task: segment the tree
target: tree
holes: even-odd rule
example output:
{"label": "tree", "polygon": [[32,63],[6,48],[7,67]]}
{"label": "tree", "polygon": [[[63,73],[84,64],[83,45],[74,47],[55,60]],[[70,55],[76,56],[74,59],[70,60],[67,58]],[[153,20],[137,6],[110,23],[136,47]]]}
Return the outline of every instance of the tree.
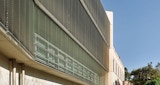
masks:
{"label": "tree", "polygon": [[129,73],[127,68],[125,66],[125,79],[126,81],[130,81],[130,73]]}
{"label": "tree", "polygon": [[158,62],[156,66],[156,67],[160,72],[160,62]]}
{"label": "tree", "polygon": [[135,70],[132,71],[131,74],[133,77],[131,81],[134,85],[141,85],[145,84],[148,80],[153,80],[159,77],[160,77],[160,74],[158,70],[154,68],[153,69],[152,62],[151,62],[149,63],[148,64],[148,65],[141,68],[139,68]]}
{"label": "tree", "polygon": [[147,81],[144,85],[160,85],[160,78],[158,78],[151,80]]}
{"label": "tree", "polygon": [[131,81],[134,85],[143,85],[145,82],[146,76],[147,72],[146,74],[147,70],[146,72],[146,67],[142,67],[144,68],[139,68],[135,70],[132,71],[131,74],[133,77]]}

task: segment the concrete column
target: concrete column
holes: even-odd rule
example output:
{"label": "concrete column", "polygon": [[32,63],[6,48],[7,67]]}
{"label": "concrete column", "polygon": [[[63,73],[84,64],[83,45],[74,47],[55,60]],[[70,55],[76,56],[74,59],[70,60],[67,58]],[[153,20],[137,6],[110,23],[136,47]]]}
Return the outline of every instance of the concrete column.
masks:
{"label": "concrete column", "polygon": [[10,59],[9,62],[10,75],[10,85],[16,85],[16,60],[14,59]]}
{"label": "concrete column", "polygon": [[23,63],[21,64],[20,65],[19,77],[19,81],[20,85],[24,85],[24,83],[25,79],[24,81],[25,75],[25,65]]}
{"label": "concrete column", "polygon": [[110,41],[109,39],[110,43],[110,48],[113,48],[113,12],[111,11],[106,11],[106,16],[107,14],[110,24],[110,31],[109,29],[110,36],[109,34],[110,37]]}

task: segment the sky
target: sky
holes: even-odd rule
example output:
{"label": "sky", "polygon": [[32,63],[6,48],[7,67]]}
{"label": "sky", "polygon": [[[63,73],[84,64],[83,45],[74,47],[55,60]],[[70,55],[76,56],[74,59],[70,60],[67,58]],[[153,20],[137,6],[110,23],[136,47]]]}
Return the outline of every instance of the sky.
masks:
{"label": "sky", "polygon": [[154,66],[158,63],[156,62],[160,62],[160,0],[101,0],[105,10],[112,11],[114,16],[114,20],[113,24],[114,28],[114,46],[123,63],[123,64],[129,71],[145,66],[150,62],[152,62],[153,67]]}

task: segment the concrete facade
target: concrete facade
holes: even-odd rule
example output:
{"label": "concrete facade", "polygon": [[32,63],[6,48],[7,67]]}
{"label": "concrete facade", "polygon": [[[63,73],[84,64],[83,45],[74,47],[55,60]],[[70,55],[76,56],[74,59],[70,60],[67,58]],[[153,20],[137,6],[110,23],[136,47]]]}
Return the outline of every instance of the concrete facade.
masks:
{"label": "concrete facade", "polygon": [[55,76],[52,75],[43,71],[38,70],[34,68],[26,66],[20,63],[18,63],[13,59],[9,59],[2,55],[0,57],[1,58],[0,63],[0,78],[1,80],[0,85],[78,85],[78,84],[67,80],[59,77]]}
{"label": "concrete facade", "polygon": [[110,48],[109,53],[109,57],[108,61],[109,59],[108,63],[109,61],[109,65],[108,68],[109,66],[108,79],[108,85],[123,85],[125,71],[124,70],[124,66],[121,60],[114,47],[113,38],[113,12],[109,11],[106,11],[107,16],[109,17],[110,25]]}
{"label": "concrete facade", "polygon": [[[0,85],[118,85],[114,83],[118,81],[121,85],[124,78],[124,68],[122,63],[114,48],[113,43],[113,16],[112,12],[105,12],[101,5],[100,1],[94,0],[94,2],[87,0],[50,0],[45,2],[44,0],[2,0],[0,3],[0,42]],[[78,8],[78,12],[76,9],[73,8]]]}

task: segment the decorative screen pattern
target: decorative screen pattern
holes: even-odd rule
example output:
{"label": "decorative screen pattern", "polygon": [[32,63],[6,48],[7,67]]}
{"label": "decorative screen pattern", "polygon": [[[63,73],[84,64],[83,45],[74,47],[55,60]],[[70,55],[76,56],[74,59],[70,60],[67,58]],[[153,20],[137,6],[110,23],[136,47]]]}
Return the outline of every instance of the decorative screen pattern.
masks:
{"label": "decorative screen pattern", "polygon": [[35,33],[35,59],[39,62],[46,64],[49,66],[58,70],[74,76],[77,77],[79,77],[86,80],[86,81],[91,82],[95,85],[99,85],[99,83],[100,83],[98,74],[96,74],[96,73],[92,71],[81,63],[74,59],[70,56],[52,44],[43,38],[39,35]]}
{"label": "decorative screen pattern", "polygon": [[[74,76],[79,79],[85,80],[93,85],[94,84],[103,84],[104,78],[103,79],[103,74],[105,71],[101,65],[99,64],[77,43],[53,20],[45,13],[35,4],[34,0],[0,0],[0,23],[2,23],[9,30],[7,30],[18,43],[19,44],[29,53],[38,61],[53,68],[63,72]],[[108,50],[107,46],[98,32],[93,23],[85,11],[79,0],[43,0],[42,2],[51,4],[47,6],[53,9],[53,13],[57,13],[57,15],[62,15],[61,17],[57,18],[60,22],[62,17],[63,19],[61,23],[74,35],[80,43],[82,43],[92,54],[93,52],[94,57],[98,59],[105,67],[105,62],[107,55]],[[100,77],[96,79],[95,77],[91,78],[87,75],[93,72],[95,74],[91,74],[91,76],[96,74],[98,77]],[[90,69],[89,73],[83,73]],[[39,38],[38,38],[34,36],[39,35]],[[66,4],[63,7],[62,4]],[[35,41],[36,38],[38,42]],[[73,61],[76,60],[77,62]],[[61,9],[62,7],[63,11]]]}
{"label": "decorative screen pattern", "polygon": [[[83,6],[80,0],[47,0],[49,1],[41,0],[37,0],[35,1],[39,1],[42,5],[43,6],[68,30],[79,42],[85,46],[90,53],[92,53],[97,60],[104,66],[106,66],[106,62],[105,59],[108,55],[107,54],[106,48],[107,50],[109,47],[106,43],[103,38],[99,32],[97,28]],[[98,15],[95,15],[91,10],[92,15],[96,21],[96,25],[97,23],[99,27],[105,37],[108,43],[109,41],[109,21],[106,19],[107,17],[103,9],[99,0],[92,0],[94,1],[89,1],[93,3],[85,2],[87,6],[90,5],[92,6],[89,9],[94,5],[94,7],[96,7],[96,9],[92,9],[95,11],[100,13],[95,13]],[[83,0],[85,1],[87,0]]]}

